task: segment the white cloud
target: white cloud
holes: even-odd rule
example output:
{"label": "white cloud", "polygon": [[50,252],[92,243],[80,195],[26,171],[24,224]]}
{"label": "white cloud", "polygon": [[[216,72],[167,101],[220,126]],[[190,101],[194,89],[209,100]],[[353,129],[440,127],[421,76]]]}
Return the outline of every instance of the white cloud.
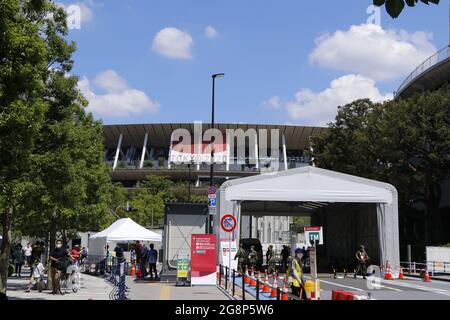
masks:
{"label": "white cloud", "polygon": [[80,90],[89,102],[88,110],[94,113],[94,115],[101,117],[128,117],[132,115],[138,115],[146,113],[155,113],[159,111],[160,107],[159,103],[150,99],[144,92],[129,87],[125,80],[118,75],[114,70],[108,70],[101,73],[94,79],[93,84],[107,93],[101,94],[95,93],[90,80],[86,78],[79,81],[78,86]]}
{"label": "white cloud", "polygon": [[83,3],[75,3],[80,7],[81,11],[81,21],[84,22],[88,22],[92,20],[94,16],[92,9],[87,5]]}
{"label": "white cloud", "polygon": [[152,50],[164,56],[175,59],[192,59],[192,54],[191,52],[193,44],[193,39],[188,33],[183,31],[176,28],[169,27],[161,30],[156,34],[153,40],[152,46]]}
{"label": "white cloud", "polygon": [[268,100],[263,102],[262,105],[267,108],[272,109],[278,109],[281,105],[281,100],[278,96],[274,96]]}
{"label": "white cloud", "polygon": [[346,72],[356,73],[375,80],[391,80],[406,76],[416,67],[436,51],[436,47],[431,42],[432,35],[424,32],[409,33],[403,30],[386,30],[375,24],[352,25],[348,31],[337,31],[331,35],[325,35],[316,39],[316,47],[310,56],[311,63],[323,67]]}
{"label": "white cloud", "polygon": [[205,29],[205,36],[208,38],[212,39],[217,37],[218,35],[218,34],[217,30],[213,27],[211,26],[207,26]]}
{"label": "white cloud", "polygon": [[301,120],[303,124],[321,125],[325,125],[333,120],[337,113],[337,107],[344,105],[358,99],[368,98],[376,102],[392,99],[392,94],[383,94],[377,89],[373,80],[360,75],[349,74],[341,77],[332,81],[329,88],[320,92],[314,92],[308,89],[303,89],[295,94],[295,100],[284,103],[290,119],[293,120]]}

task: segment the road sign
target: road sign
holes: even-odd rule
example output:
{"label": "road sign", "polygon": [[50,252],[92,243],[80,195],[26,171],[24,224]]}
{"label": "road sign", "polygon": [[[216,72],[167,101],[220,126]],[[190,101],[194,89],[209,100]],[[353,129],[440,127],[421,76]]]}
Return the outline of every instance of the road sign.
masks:
{"label": "road sign", "polygon": [[208,189],[208,194],[211,195],[215,195],[217,191],[217,188],[214,186],[210,186]]}
{"label": "road sign", "polygon": [[221,226],[224,231],[227,232],[231,233],[235,229],[237,224],[236,220],[234,216],[230,214],[223,216],[221,220]]}
{"label": "road sign", "polygon": [[[323,228],[321,227],[304,227],[305,237],[305,239],[307,246],[311,246],[313,242],[315,244],[323,245]],[[319,241],[318,242],[318,243],[315,242]]]}
{"label": "road sign", "polygon": [[210,208],[216,208],[217,205],[216,196],[215,194],[212,194],[208,195],[208,204]]}

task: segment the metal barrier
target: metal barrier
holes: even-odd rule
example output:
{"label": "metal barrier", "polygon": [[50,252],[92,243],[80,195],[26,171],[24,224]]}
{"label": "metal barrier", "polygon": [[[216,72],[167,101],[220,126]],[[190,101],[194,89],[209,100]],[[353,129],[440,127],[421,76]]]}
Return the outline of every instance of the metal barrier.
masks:
{"label": "metal barrier", "polygon": [[[110,300],[128,300],[127,293],[129,289],[126,285],[126,276],[128,272],[128,264],[127,262],[115,257],[112,257],[111,261],[110,276],[107,280],[113,283],[114,287],[110,293]],[[119,278],[117,281],[117,277]]]}
{"label": "metal barrier", "polygon": [[421,262],[423,263],[415,262],[400,262],[401,266],[405,269],[408,269],[410,274],[421,273],[427,271],[431,273],[432,277],[436,274],[450,274],[450,262],[426,261],[428,262]]}
{"label": "metal barrier", "polygon": [[[230,271],[228,267],[220,264],[219,267],[219,275],[217,280],[217,284],[228,292],[228,288],[230,290],[229,294],[234,298],[236,295],[236,287],[240,287],[242,292],[241,298],[245,301],[247,294],[253,295],[256,300],[261,300],[262,297],[265,300],[282,300],[282,288],[276,287],[277,293],[275,298],[271,297],[259,291],[262,289],[260,287],[262,283],[258,277],[248,276],[244,273],[239,272],[233,269]],[[287,296],[287,300],[301,300],[300,296],[296,296],[289,292],[283,292]],[[245,283],[247,278],[249,278],[257,284],[253,290],[250,286]],[[271,291],[276,288],[269,283],[265,284],[268,286]],[[238,277],[242,281],[236,281]],[[231,280],[231,283],[228,282]]]}

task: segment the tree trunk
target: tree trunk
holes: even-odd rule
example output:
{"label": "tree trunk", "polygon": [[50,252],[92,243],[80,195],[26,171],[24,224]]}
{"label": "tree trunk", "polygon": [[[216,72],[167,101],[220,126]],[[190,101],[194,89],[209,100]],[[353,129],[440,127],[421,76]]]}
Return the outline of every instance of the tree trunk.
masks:
{"label": "tree trunk", "polygon": [[[53,219],[51,222],[50,229],[50,233],[49,252],[49,257],[51,253],[54,250],[55,246],[57,232],[57,228],[56,223]],[[49,261],[48,270],[49,270],[48,275],[49,275],[48,280],[48,288],[52,290],[53,289],[50,275],[52,271],[51,268],[51,264]]]}
{"label": "tree trunk", "polygon": [[2,236],[3,237],[2,241],[0,257],[0,292],[6,294],[8,274],[9,263],[11,247],[11,243],[12,233],[11,234],[12,227],[13,211],[13,207],[8,207],[5,211],[2,216],[2,227],[3,225]]}

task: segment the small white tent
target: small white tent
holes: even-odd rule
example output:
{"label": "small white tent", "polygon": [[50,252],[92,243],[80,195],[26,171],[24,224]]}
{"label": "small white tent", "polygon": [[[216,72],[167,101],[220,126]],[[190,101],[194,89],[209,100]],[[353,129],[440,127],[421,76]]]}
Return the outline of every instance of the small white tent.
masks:
{"label": "small white tent", "polygon": [[89,254],[92,256],[104,256],[105,252],[104,247],[111,242],[124,242],[140,240],[142,241],[157,242],[162,242],[162,236],[145,228],[138,224],[130,218],[124,218],[119,220],[118,220],[104,230],[90,237],[89,242]]}
{"label": "small white tent", "polygon": [[246,201],[309,202],[360,203],[374,203],[377,207],[378,233],[380,248],[380,260],[384,263],[389,260],[395,276],[399,271],[399,238],[398,215],[398,197],[396,188],[389,184],[350,175],[312,167],[305,167],[284,171],[282,171],[228,181],[223,184],[218,191],[218,208],[219,214],[215,216],[215,225],[217,229],[218,243],[220,243],[220,239],[229,237],[223,231],[219,231],[220,219],[226,214],[233,214],[237,221],[238,225],[234,232],[233,237],[238,239],[239,235],[241,215],[241,204]]}

